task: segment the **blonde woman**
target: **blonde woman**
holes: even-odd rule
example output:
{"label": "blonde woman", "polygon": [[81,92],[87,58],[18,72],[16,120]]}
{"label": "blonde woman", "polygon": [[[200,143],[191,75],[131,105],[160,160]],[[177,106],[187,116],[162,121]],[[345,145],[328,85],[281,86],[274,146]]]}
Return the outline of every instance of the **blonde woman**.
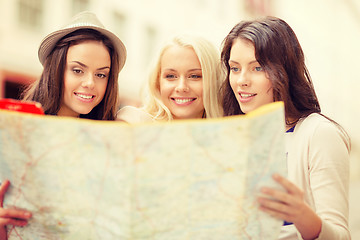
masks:
{"label": "blonde woman", "polygon": [[218,93],[223,79],[223,73],[220,66],[220,59],[218,51],[212,43],[202,37],[188,36],[177,36],[163,46],[160,51],[148,80],[147,91],[144,107],[140,109],[129,107],[122,108],[118,113],[117,118],[131,123],[149,121],[153,120],[168,121],[178,119],[211,118],[219,117],[223,116],[223,111],[220,103]]}

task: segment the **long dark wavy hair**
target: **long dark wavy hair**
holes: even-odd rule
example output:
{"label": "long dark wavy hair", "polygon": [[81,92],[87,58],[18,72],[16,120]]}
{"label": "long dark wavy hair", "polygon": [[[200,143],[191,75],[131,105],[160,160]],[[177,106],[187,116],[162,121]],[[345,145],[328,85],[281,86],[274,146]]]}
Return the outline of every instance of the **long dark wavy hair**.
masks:
{"label": "long dark wavy hair", "polygon": [[44,63],[44,68],[41,76],[39,80],[35,82],[27,89],[23,93],[23,100],[35,101],[41,103],[46,115],[56,115],[59,111],[64,90],[64,74],[67,54],[69,47],[90,40],[102,42],[107,48],[109,52],[111,60],[111,66],[106,91],[103,99],[89,114],[81,114],[79,118],[84,118],[96,120],[114,120],[115,118],[118,107],[118,89],[119,57],[112,43],[108,38],[97,31],[92,29],[80,29],[69,34],[60,39],[50,54],[46,59]]}
{"label": "long dark wavy hair", "polygon": [[224,116],[243,114],[230,85],[229,78],[230,68],[229,63],[230,53],[234,40],[239,39],[243,39],[251,42],[254,46],[256,59],[264,70],[272,83],[273,91],[274,101],[283,101],[285,109],[285,118],[287,124],[295,124],[300,118],[305,117],[312,113],[320,113],[321,111],[311,78],[305,63],[304,54],[299,42],[292,28],[284,21],[278,18],[272,17],[267,17],[251,21],[243,21],[234,26],[223,42],[222,46],[221,59],[222,63],[226,70],[226,80],[223,84],[221,89],[224,111]]}

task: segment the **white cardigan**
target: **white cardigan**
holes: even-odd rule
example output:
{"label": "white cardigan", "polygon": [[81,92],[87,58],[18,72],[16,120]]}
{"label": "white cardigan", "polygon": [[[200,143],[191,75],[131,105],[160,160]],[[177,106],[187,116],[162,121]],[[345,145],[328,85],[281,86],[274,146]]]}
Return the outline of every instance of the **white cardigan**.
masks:
{"label": "white cardigan", "polygon": [[[294,132],[286,133],[286,145],[288,157],[288,179],[294,183],[304,191],[304,198],[306,202],[318,215],[322,221],[322,226],[320,234],[317,239],[326,240],[347,240],[351,238],[348,226],[348,220],[349,206],[348,202],[349,176],[349,161],[350,145],[349,140],[343,132],[335,124],[319,114],[314,113],[303,119],[298,122],[295,127]],[[294,225],[282,226],[280,237],[283,240],[302,239]]]}

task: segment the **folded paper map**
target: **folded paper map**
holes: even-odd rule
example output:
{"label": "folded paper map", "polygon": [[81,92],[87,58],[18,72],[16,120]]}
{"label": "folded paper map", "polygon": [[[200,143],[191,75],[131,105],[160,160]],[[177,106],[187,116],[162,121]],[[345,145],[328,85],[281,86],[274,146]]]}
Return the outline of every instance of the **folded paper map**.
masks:
{"label": "folded paper map", "polygon": [[52,116],[44,116],[0,110],[0,182],[8,178],[12,184],[5,196],[4,208],[19,207],[30,211],[34,214],[27,227],[8,227],[9,240],[22,239],[41,240],[56,239],[77,240],[81,239],[152,240],[180,240],[277,239],[282,222],[260,211],[256,199],[262,186],[280,187],[270,178],[276,172],[286,176],[285,129],[283,103],[277,102],[265,106],[247,115],[227,117],[218,119],[186,120],[131,125],[123,122],[98,121]]}

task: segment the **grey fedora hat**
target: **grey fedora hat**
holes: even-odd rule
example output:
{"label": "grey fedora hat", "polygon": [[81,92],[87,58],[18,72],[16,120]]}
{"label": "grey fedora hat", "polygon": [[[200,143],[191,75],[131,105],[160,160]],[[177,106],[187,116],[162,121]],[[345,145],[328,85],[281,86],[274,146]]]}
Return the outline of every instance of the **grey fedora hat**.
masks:
{"label": "grey fedora hat", "polygon": [[118,54],[119,58],[119,70],[121,70],[125,63],[127,54],[126,49],[122,41],[113,33],[107,30],[94,13],[88,11],[84,11],[74,16],[70,22],[70,23],[61,29],[53,32],[46,36],[42,41],[38,50],[38,56],[41,64],[44,65],[46,59],[49,55],[58,41],[63,37],[70,33],[80,29],[91,29],[96,30],[102,34],[110,39],[114,46]]}

